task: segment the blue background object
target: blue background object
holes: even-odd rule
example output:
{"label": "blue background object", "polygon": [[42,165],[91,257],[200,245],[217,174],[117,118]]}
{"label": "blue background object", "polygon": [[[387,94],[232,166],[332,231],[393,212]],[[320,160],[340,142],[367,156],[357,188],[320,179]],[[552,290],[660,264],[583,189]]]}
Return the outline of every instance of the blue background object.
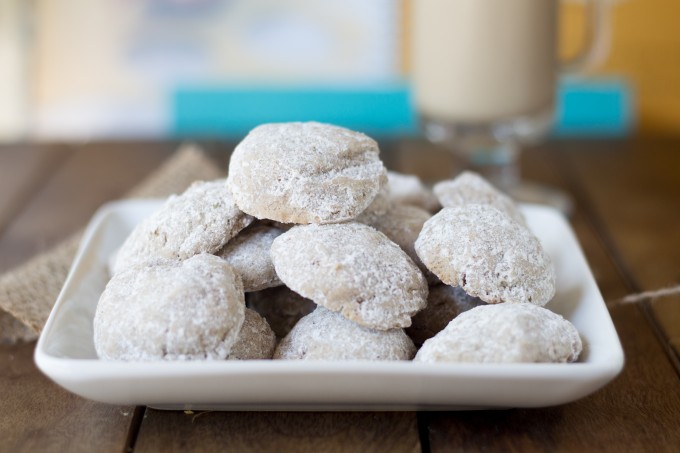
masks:
{"label": "blue background object", "polygon": [[[235,86],[195,87],[181,87],[174,92],[172,102],[172,135],[180,137],[207,137],[240,139],[251,129],[261,123],[312,120],[340,125],[378,137],[411,136],[418,135],[417,118],[413,108],[408,84],[403,81],[378,85],[359,86],[275,87],[239,87]],[[633,129],[633,111],[632,92],[628,84],[619,79],[565,79],[559,84],[554,135],[560,137],[618,137],[628,135]]]}
{"label": "blue background object", "polygon": [[252,128],[262,123],[292,121],[316,121],[340,125],[376,136],[401,136],[417,134],[416,119],[410,104],[407,84],[388,84],[384,86],[352,87],[274,88],[194,88],[179,89],[174,96],[174,134],[182,136],[212,136],[234,138],[242,137]]}
{"label": "blue background object", "polygon": [[630,87],[625,81],[618,79],[574,79],[563,79],[559,86],[557,101],[556,121],[553,134],[559,137],[598,137],[602,138],[627,136],[632,132],[634,125],[632,91]]}

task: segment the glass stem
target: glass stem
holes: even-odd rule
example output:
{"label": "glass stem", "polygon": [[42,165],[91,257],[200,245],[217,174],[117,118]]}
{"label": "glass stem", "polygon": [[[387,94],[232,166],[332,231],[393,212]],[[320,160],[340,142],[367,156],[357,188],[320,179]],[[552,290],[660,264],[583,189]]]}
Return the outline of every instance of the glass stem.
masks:
{"label": "glass stem", "polygon": [[480,174],[501,190],[507,193],[513,192],[518,186],[520,182],[519,149],[517,145],[513,143],[499,143],[491,146],[483,147],[477,147],[467,150],[466,154],[467,156],[468,170],[474,171]]}

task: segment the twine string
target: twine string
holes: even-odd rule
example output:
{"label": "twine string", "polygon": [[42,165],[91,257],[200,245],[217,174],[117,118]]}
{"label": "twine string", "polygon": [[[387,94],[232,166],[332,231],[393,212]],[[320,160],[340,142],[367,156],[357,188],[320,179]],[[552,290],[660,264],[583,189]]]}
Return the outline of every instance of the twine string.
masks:
{"label": "twine string", "polygon": [[663,298],[678,295],[680,295],[680,284],[678,285],[670,286],[665,288],[637,293],[628,295],[620,299],[606,304],[610,307],[622,305],[638,303],[647,300],[652,301]]}

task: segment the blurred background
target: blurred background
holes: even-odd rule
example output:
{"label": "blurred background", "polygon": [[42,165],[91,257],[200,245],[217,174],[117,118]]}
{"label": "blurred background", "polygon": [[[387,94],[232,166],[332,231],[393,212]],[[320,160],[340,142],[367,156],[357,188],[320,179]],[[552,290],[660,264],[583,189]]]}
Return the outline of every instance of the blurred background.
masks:
{"label": "blurred background", "polygon": [[[336,123],[377,135],[402,136],[418,133],[410,93],[410,2],[405,0],[284,0],[59,0],[0,0],[0,141],[154,138],[238,138],[255,125],[266,121],[315,120]],[[611,37],[598,52],[591,70],[577,77],[564,78],[559,85],[555,136],[602,137],[637,135],[676,135],[680,130],[680,34],[676,20],[680,15],[680,3],[676,0],[607,0],[608,16],[604,25],[611,30]],[[583,43],[583,4],[576,0],[563,2],[559,52],[565,56],[578,51]]]}

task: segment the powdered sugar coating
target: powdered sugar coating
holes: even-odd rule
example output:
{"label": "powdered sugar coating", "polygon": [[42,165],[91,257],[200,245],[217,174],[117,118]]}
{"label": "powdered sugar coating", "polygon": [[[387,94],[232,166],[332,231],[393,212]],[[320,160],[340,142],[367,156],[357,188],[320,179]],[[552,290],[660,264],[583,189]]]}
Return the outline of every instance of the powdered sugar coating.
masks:
{"label": "powdered sugar coating", "polygon": [[456,207],[471,203],[478,204],[488,204],[493,206],[508,215],[516,221],[523,225],[527,225],[523,215],[519,210],[517,206],[511,198],[494,187],[480,175],[469,171],[465,171],[452,180],[448,180],[437,183],[433,188],[434,193],[443,207]]}
{"label": "powdered sugar coating", "polygon": [[303,122],[266,124],[256,127],[235,149],[230,160],[228,183],[240,209],[258,218],[264,218],[286,223],[332,223],[353,219],[371,203],[382,185],[387,184],[386,171],[378,156],[379,151],[377,143],[366,135],[340,127],[312,122]]}
{"label": "powdered sugar coating", "polygon": [[271,359],[273,355],[277,342],[276,337],[266,320],[253,310],[246,308],[244,322],[239,332],[237,339],[230,352],[228,358],[230,360],[248,360]]}
{"label": "powdered sugar coating", "polygon": [[404,252],[408,255],[424,274],[429,283],[435,283],[439,281],[437,277],[428,270],[426,266],[422,263],[415,250],[415,242],[424,224],[431,216],[429,212],[414,206],[390,204],[390,208],[381,215],[367,215],[363,213],[357,218],[357,221],[371,226],[384,234],[391,240],[401,247]]}
{"label": "powdered sugar coating", "polygon": [[333,311],[337,311],[349,319],[365,326],[383,330],[410,325],[412,315],[425,306],[428,288],[424,277],[412,260],[394,243],[383,234],[366,225],[355,223],[297,226],[275,239],[271,252],[277,274],[285,284],[296,292]]}
{"label": "powdered sugar coating", "polygon": [[367,328],[348,320],[338,313],[326,309],[319,306],[315,311],[301,319],[286,337],[279,343],[274,354],[274,359],[295,360],[409,360],[415,355],[415,346],[402,329],[378,330]]}
{"label": "powdered sugar coating", "polygon": [[582,349],[582,343],[577,330],[569,321],[545,308],[530,304],[500,304],[494,305],[479,306],[459,315],[442,331],[433,338],[425,342],[414,359],[420,362],[478,362],[501,363],[532,362],[572,362],[577,359]]}
{"label": "powdered sugar coating", "polygon": [[390,199],[388,186],[384,185],[380,189],[378,193],[368,207],[357,216],[354,220],[363,223],[370,224],[371,221],[377,217],[384,215],[390,210],[393,204]]}
{"label": "powdered sugar coating", "polygon": [[231,238],[248,225],[254,219],[238,209],[232,196],[225,184],[224,179],[207,182],[200,181],[193,183],[183,194],[170,196],[163,206],[135,228],[119,250],[113,270],[117,273],[131,266],[145,263],[150,260],[161,258],[177,260],[183,260],[200,253],[215,253]]}
{"label": "powdered sugar coating", "polygon": [[304,316],[312,312],[317,306],[314,302],[299,295],[285,286],[281,286],[247,294],[246,299],[246,305],[256,311],[265,318],[278,338],[282,338],[286,336],[297,322]]}
{"label": "powdered sugar coating", "polygon": [[427,306],[412,318],[412,325],[405,329],[406,332],[416,345],[420,345],[430,338],[434,336],[446,327],[450,321],[460,314],[477,306],[487,304],[479,298],[468,295],[459,287],[453,287],[445,284],[441,284],[436,286],[430,287]]}
{"label": "powdered sugar coating", "polygon": [[183,261],[159,260],[148,265],[141,265],[119,272],[110,280],[100,298],[94,320],[94,341],[97,354],[101,359],[131,361],[212,359],[225,359],[231,351],[244,321],[245,305],[241,280],[231,267],[220,258],[207,254],[200,254]]}
{"label": "powdered sugar coating", "polygon": [[413,175],[404,174],[392,171],[387,172],[390,201],[396,204],[401,204],[415,206],[432,213],[437,211],[441,206],[436,196],[423,183],[417,176]]}
{"label": "powdered sugar coating", "polygon": [[243,282],[245,292],[257,291],[267,288],[282,285],[282,283],[276,274],[270,255],[271,245],[276,237],[283,233],[282,229],[260,224],[253,224],[239,233],[236,237],[229,241],[216,255],[222,258],[240,274]]}
{"label": "powdered sugar coating", "polygon": [[416,242],[416,250],[423,263],[447,285],[460,286],[469,294],[490,303],[508,302],[513,303],[531,303],[543,306],[555,295],[555,272],[552,262],[536,237],[525,227],[516,222],[493,206],[477,204],[467,204],[457,208],[445,208],[426,222]]}

